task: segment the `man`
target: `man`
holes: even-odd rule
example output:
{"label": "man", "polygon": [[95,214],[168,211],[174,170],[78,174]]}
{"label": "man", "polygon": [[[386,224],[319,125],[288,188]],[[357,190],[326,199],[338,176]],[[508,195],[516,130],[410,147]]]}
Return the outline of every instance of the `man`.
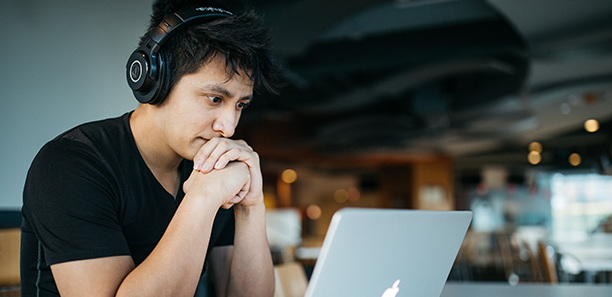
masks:
{"label": "man", "polygon": [[[251,12],[236,16],[215,6],[190,1],[158,1],[154,4],[150,29],[128,62],[128,80],[141,104],[134,111],[117,118],[84,124],[62,134],[45,145],[32,163],[24,190],[21,267],[22,296],[193,296],[204,269],[210,273],[217,296],[273,296],[274,274],[265,231],[265,212],[258,155],[245,142],[231,139],[243,109],[251,101],[254,89],[274,90],[276,67],[271,61],[268,37],[259,18]],[[181,30],[163,35],[161,40],[155,40],[158,25],[170,28],[176,19],[184,19]],[[161,89],[153,91],[136,86],[141,78],[152,73]],[[147,55],[164,58],[157,68],[167,67],[155,78],[154,67],[141,65],[156,60],[138,60]],[[202,20],[187,21],[193,15]],[[213,16],[199,17],[209,11]]]}

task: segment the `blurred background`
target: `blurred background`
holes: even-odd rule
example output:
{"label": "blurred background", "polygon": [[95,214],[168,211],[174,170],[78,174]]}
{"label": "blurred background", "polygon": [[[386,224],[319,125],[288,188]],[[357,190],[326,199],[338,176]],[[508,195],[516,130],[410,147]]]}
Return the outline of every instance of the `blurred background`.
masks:
{"label": "blurred background", "polygon": [[[308,278],[333,212],[344,207],[364,207],[474,211],[474,219],[448,280],[454,281],[549,282],[612,283],[612,2],[607,0],[350,0],[234,0],[227,3],[236,13],[248,6],[263,14],[275,45],[275,56],[283,67],[286,86],[278,97],[260,93],[244,114],[235,136],[246,140],[261,156],[268,217],[268,234],[276,265],[299,263]],[[83,122],[117,116],[137,106],[125,81],[125,63],[147,25],[151,1],[43,1],[1,0],[0,14],[8,26],[0,44],[0,98],[1,102],[0,183],[5,193],[0,199],[0,222],[5,229],[18,226],[23,182],[31,160],[43,144],[65,130]]]}

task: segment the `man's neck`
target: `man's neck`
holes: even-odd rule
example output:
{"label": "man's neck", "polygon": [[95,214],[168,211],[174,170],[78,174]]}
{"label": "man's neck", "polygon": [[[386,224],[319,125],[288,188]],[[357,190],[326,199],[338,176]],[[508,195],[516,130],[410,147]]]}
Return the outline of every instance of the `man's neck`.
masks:
{"label": "man's neck", "polygon": [[178,173],[178,168],[183,158],[174,152],[163,138],[153,118],[151,111],[154,106],[141,105],[131,114],[130,121],[130,127],[137,147],[143,159],[148,167],[161,185],[171,194],[176,197],[178,189],[180,177]]}

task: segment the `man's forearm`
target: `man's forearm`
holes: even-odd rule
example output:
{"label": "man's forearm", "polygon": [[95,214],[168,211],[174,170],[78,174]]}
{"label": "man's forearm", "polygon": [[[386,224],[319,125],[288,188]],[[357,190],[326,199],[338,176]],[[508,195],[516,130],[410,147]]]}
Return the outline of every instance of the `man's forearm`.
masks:
{"label": "man's forearm", "polygon": [[254,296],[269,297],[273,296],[274,290],[274,273],[272,260],[266,234],[265,217],[265,207],[263,203],[256,206],[249,208],[239,205],[235,205],[236,227],[233,258],[231,266],[230,280],[228,290],[228,296]]}
{"label": "man's forearm", "polygon": [[117,296],[193,296],[202,270],[212,227],[213,222],[218,208],[213,205],[203,205],[209,203],[202,199],[193,199],[186,195],[159,243],[153,251],[142,264],[135,268],[125,279],[119,288]]}

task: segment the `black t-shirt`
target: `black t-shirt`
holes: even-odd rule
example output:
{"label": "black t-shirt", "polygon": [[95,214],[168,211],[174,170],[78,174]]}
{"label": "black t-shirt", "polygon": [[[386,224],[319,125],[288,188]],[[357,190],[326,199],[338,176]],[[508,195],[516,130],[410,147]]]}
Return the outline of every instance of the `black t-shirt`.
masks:
{"label": "black t-shirt", "polygon": [[[46,144],[36,156],[28,172],[24,190],[21,257],[21,289],[23,296],[59,296],[49,267],[53,264],[70,261],[122,255],[130,255],[137,266],[147,257],[160,240],[184,195],[181,186],[176,199],[163,188],[146,165],[137,148],[129,124],[129,112],[120,117],[84,124],[66,132]],[[220,208],[215,218],[208,251],[215,246],[232,245],[234,233],[234,211]],[[184,159],[179,168],[181,175],[181,185],[188,178],[192,170],[192,162]]]}

